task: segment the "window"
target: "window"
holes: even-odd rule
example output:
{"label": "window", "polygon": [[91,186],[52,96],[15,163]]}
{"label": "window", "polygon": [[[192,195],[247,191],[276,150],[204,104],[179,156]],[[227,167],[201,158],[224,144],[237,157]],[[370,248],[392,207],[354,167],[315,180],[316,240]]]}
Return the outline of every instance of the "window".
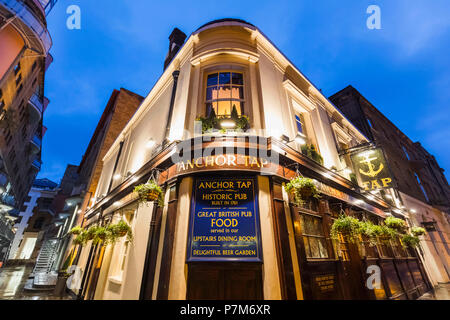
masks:
{"label": "window", "polygon": [[20,73],[16,80],[16,85],[18,86],[20,84],[22,79],[22,75]]}
{"label": "window", "polygon": [[297,131],[305,136],[307,135],[306,132],[306,127],[305,120],[304,116],[300,113],[296,113],[295,117],[296,121],[296,125]]}
{"label": "window", "polygon": [[207,80],[206,102],[207,112],[208,116],[213,108],[217,116],[230,116],[234,106],[235,107],[239,116],[244,113],[244,82],[242,73],[225,72],[221,72],[208,75]]}
{"label": "window", "polygon": [[411,160],[409,155],[404,145],[402,145],[402,148],[405,155],[408,160]]}
{"label": "window", "polygon": [[15,75],[16,75],[20,72],[21,68],[20,61],[14,68]]}
{"label": "window", "polygon": [[423,193],[426,200],[428,202],[430,201],[427,193],[425,190],[425,189],[418,175],[416,173],[414,174],[421,190],[422,190],[422,194]]}
{"label": "window", "polygon": [[304,244],[307,258],[329,258],[326,241],[323,230],[322,223],[322,218],[307,214],[301,214],[300,219]]}
{"label": "window", "polygon": [[41,217],[39,218],[35,221],[35,222],[33,226],[33,229],[41,229],[43,227],[45,220],[45,218]]}

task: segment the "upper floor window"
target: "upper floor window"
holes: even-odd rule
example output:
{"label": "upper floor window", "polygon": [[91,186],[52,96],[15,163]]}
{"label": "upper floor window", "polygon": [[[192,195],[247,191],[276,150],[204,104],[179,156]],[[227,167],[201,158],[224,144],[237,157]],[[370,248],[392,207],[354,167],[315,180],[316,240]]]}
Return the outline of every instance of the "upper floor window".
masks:
{"label": "upper floor window", "polygon": [[296,121],[296,125],[298,133],[300,133],[304,135],[305,136],[307,136],[306,131],[306,127],[305,120],[304,116],[300,113],[296,113],[295,117]]}
{"label": "upper floor window", "polygon": [[244,112],[244,106],[245,102],[244,95],[244,81],[242,73],[228,72],[219,72],[208,75],[207,80],[206,102],[207,112],[208,116],[213,108],[217,116],[222,116],[226,117],[230,116],[233,109],[235,107],[238,114],[240,117]]}
{"label": "upper floor window", "polygon": [[405,155],[408,160],[411,160],[410,157],[409,153],[407,151],[405,146],[403,145],[401,145],[402,148]]}

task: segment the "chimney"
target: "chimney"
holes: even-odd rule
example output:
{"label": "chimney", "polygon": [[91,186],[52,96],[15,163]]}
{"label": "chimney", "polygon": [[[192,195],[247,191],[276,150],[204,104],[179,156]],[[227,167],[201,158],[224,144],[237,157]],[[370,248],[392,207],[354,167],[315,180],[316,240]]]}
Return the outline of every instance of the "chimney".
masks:
{"label": "chimney", "polygon": [[164,64],[164,70],[166,69],[168,65],[169,65],[184,43],[185,40],[187,35],[177,28],[175,28],[169,37],[170,44],[169,45],[169,50],[166,58]]}

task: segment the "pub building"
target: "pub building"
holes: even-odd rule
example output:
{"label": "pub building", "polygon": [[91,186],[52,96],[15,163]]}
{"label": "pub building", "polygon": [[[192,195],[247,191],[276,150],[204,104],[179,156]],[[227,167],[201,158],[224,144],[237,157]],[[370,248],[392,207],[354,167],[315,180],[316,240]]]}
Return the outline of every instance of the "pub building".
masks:
{"label": "pub building", "polygon": [[[176,28],[170,36],[170,46],[162,75],[103,159],[104,166],[96,192],[84,210],[83,227],[104,226],[124,219],[133,229],[133,239],[122,238],[112,245],[93,244],[90,240],[84,245],[71,245],[78,248],[73,264],[81,269],[78,285],[70,288],[82,300],[138,300],[259,299],[263,300],[342,299],[414,299],[429,290],[429,282],[417,252],[403,248],[400,242],[381,242],[376,246],[369,246],[368,242],[350,243],[342,236],[338,242],[329,236],[333,220],[344,214],[381,224],[388,215],[402,215],[402,210],[389,205],[382,196],[399,197],[387,172],[380,180],[369,183],[354,175],[356,169],[378,171],[383,164],[370,154],[381,154],[297,68],[256,26],[238,19],[222,19],[205,24],[188,37]],[[321,195],[297,205],[283,187],[291,179],[299,175],[313,179]],[[163,205],[153,202],[140,202],[133,188],[155,178],[163,192]],[[377,266],[380,270],[379,281],[375,287],[368,284]]]}

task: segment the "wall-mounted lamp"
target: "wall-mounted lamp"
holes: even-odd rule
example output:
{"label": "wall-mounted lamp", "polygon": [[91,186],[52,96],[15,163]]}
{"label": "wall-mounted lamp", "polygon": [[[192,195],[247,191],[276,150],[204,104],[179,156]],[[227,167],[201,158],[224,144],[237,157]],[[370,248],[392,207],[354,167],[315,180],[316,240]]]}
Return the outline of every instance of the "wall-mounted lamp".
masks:
{"label": "wall-mounted lamp", "polygon": [[151,140],[150,138],[146,144],[146,148],[148,149],[152,149],[156,144],[155,140],[151,138]]}
{"label": "wall-mounted lamp", "polygon": [[236,122],[234,120],[230,119],[222,120],[220,124],[223,129],[234,129],[236,126]]}
{"label": "wall-mounted lamp", "polygon": [[305,145],[306,143],[306,136],[300,133],[297,133],[296,138],[295,136],[294,140],[290,140],[290,138],[289,137],[285,135],[281,135],[280,138],[284,144],[287,144],[295,141],[297,143],[300,145]]}

